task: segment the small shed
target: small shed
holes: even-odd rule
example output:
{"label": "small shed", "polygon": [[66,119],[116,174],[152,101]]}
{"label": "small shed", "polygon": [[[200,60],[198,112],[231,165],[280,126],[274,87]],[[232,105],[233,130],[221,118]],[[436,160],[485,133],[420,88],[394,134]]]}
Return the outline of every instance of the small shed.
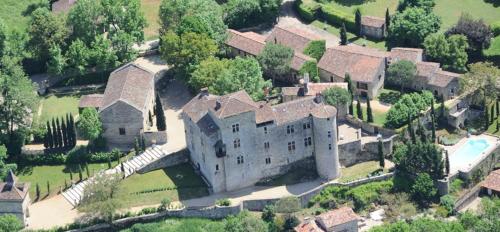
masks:
{"label": "small shed", "polygon": [[363,16],[361,19],[361,35],[377,39],[382,39],[385,37],[386,31],[385,20],[386,19],[377,17],[369,16]]}
{"label": "small shed", "polygon": [[80,98],[78,107],[79,109],[79,113],[81,113],[84,108],[94,108],[98,111],[101,106],[103,97],[103,94],[91,94],[89,95],[84,95]]}

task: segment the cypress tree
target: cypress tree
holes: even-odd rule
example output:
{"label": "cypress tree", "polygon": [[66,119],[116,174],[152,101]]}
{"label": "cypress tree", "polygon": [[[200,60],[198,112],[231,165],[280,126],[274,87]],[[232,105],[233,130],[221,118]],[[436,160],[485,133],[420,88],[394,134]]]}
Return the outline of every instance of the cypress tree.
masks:
{"label": "cypress tree", "polygon": [[72,147],[73,147],[73,140],[71,130],[71,123],[69,118],[69,114],[66,114],[65,121],[66,119],[66,129],[67,139],[68,143],[67,146]]}
{"label": "cypress tree", "polygon": [[347,45],[347,34],[345,26],[345,25],[343,22],[340,32],[340,45]]}
{"label": "cypress tree", "polygon": [[79,176],[79,181],[82,181],[83,179],[82,169],[80,165],[78,166]]}
{"label": "cypress tree", "polygon": [[90,174],[89,169],[87,164],[85,164],[85,166],[87,178],[90,178]]}
{"label": "cypress tree", "polygon": [[431,137],[433,144],[436,140],[436,135],[435,120],[435,116],[431,116]]}
{"label": "cypress tree", "polygon": [[497,121],[496,128],[496,132],[498,132],[500,128],[500,118],[497,118],[496,123]]}
{"label": "cypress tree", "polygon": [[69,172],[70,176],[70,180],[72,183],[73,179],[73,175],[71,171]]}
{"label": "cypress tree", "polygon": [[359,35],[361,31],[361,16],[362,18],[361,12],[359,8],[357,8],[355,12],[355,20],[356,34]]}
{"label": "cypress tree", "polygon": [[111,169],[112,166],[110,157],[108,155],[107,159],[108,169]]}
{"label": "cypress tree", "polygon": [[373,115],[371,107],[370,99],[371,98],[367,97],[367,120],[370,124],[371,123],[373,122]]}
{"label": "cypress tree", "polygon": [[64,190],[66,190],[68,186],[67,184],[67,180],[65,178],[64,181]]}
{"label": "cypress tree", "polygon": [[349,114],[352,115],[353,115],[353,102],[354,92],[352,84],[352,80],[349,73],[346,73],[345,75],[345,79],[344,79],[348,86],[348,92],[349,92],[351,97],[349,107]]}
{"label": "cypress tree", "polygon": [[432,98],[431,101],[431,116],[434,117],[435,117],[435,113],[434,102],[434,98]]}
{"label": "cypress tree", "polygon": [[445,105],[444,96],[441,96],[440,100],[441,102],[440,117],[443,118],[444,118],[445,114]]}
{"label": "cypress tree", "polygon": [[150,126],[153,126],[153,120],[152,116],[151,111],[148,111],[148,118]]}
{"label": "cypress tree", "polygon": [[488,105],[487,107],[486,103],[485,101],[483,108],[484,108],[484,112],[485,126],[484,124],[485,128],[486,130],[489,126],[490,119],[489,118]]}
{"label": "cypress tree", "polygon": [[52,120],[52,128],[53,134],[52,132],[53,140],[54,148],[55,148],[59,147],[59,143],[57,142],[59,142],[57,136],[58,132],[57,134],[57,128],[54,117]]}
{"label": "cypress tree", "polygon": [[71,131],[72,143],[72,147],[76,146],[77,140],[76,128],[74,119],[72,114],[69,115],[70,119],[71,130],[70,133]]}
{"label": "cypress tree", "polygon": [[36,183],[36,198],[37,200],[40,199],[40,188],[38,183]]}
{"label": "cypress tree", "polygon": [[50,195],[50,184],[48,180],[47,183],[47,195]]}
{"label": "cypress tree", "polygon": [[387,7],[385,17],[385,24],[386,28],[389,28],[390,23],[390,19],[389,10]]}
{"label": "cypress tree", "polygon": [[500,101],[498,98],[496,101],[496,113],[497,119],[500,115]]}
{"label": "cypress tree", "polygon": [[141,150],[138,137],[136,137],[134,143],[134,147],[135,155],[139,155],[141,152]]}
{"label": "cypress tree", "polygon": [[62,133],[61,126],[59,119],[60,118],[56,118],[57,135],[58,145],[58,147],[63,147],[64,144],[63,143]]}
{"label": "cypress tree", "polygon": [[146,149],[146,144],[145,139],[143,135],[141,135],[141,150],[143,153]]}
{"label": "cypress tree", "polygon": [[418,128],[417,130],[420,136],[420,139],[422,143],[426,143],[427,142],[427,138],[426,135],[425,130],[421,122],[420,121],[419,119],[418,121]]}
{"label": "cypress tree", "polygon": [[363,120],[363,112],[361,106],[360,99],[361,98],[357,97],[357,106],[356,104],[357,112],[357,117],[361,120]]}
{"label": "cypress tree", "polygon": [[407,121],[408,127],[408,129],[407,127],[412,143],[415,144],[416,144],[416,138],[415,131],[413,129],[411,116],[409,114],[408,119],[408,123]]}
{"label": "cypress tree", "polygon": [[120,166],[121,172],[123,172],[124,174],[125,170],[123,162],[120,161]]}
{"label": "cypress tree", "polygon": [[157,129],[160,131],[165,131],[166,129],[166,121],[162,105],[161,100],[158,94],[156,96],[156,101],[155,99],[156,105],[155,103],[156,111]]}
{"label": "cypress tree", "polygon": [[383,169],[385,166],[385,161],[383,151],[383,145],[382,140],[379,140],[378,143],[378,150],[379,166]]}
{"label": "cypress tree", "polygon": [[450,172],[450,164],[449,160],[448,151],[446,151],[445,154],[445,167],[446,175],[448,176]]}
{"label": "cypress tree", "polygon": [[49,121],[46,122],[47,126],[45,127],[47,127],[46,140],[47,145],[46,148],[53,148],[53,140],[52,131]]}
{"label": "cypress tree", "polygon": [[495,118],[495,110],[494,106],[496,105],[492,104],[491,107],[491,113],[490,120],[490,124],[492,124]]}
{"label": "cypress tree", "polygon": [[61,118],[61,129],[62,135],[63,147],[69,147],[68,138],[67,128],[64,118]]}

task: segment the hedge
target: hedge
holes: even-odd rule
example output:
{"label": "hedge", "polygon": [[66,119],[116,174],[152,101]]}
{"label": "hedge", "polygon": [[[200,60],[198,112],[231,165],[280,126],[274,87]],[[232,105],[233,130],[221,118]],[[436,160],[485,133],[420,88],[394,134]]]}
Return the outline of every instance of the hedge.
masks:
{"label": "hedge", "polygon": [[321,8],[320,13],[321,11],[321,17],[329,23],[338,26],[342,26],[343,23],[345,23],[346,29],[352,32],[352,31],[356,31],[355,20],[354,14],[344,12],[335,8],[331,5],[322,5]]}
{"label": "hedge", "polygon": [[302,0],[295,0],[294,5],[295,9],[301,18],[305,21],[310,22],[314,21],[317,17],[317,15],[321,7],[321,5],[315,2],[309,3],[303,3]]}
{"label": "hedge", "polygon": [[500,21],[497,21],[493,23],[490,26],[492,31],[494,35],[495,36],[499,36],[500,34]]}

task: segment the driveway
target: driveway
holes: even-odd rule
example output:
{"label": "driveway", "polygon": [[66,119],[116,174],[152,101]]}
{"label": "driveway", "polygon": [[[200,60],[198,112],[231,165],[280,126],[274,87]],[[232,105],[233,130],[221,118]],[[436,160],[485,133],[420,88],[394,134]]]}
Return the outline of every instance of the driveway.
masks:
{"label": "driveway", "polygon": [[29,206],[29,212],[28,225],[27,229],[31,229],[35,230],[42,229],[49,229],[58,226],[63,226],[72,223],[82,215],[60,194],[59,195],[52,197],[48,199],[37,202]]}

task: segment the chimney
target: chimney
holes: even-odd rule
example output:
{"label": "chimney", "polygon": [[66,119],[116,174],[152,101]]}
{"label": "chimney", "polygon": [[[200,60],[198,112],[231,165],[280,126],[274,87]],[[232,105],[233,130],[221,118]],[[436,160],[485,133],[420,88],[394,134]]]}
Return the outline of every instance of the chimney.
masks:
{"label": "chimney", "polygon": [[309,77],[309,73],[305,73],[304,75],[303,82],[304,95],[307,95],[308,91]]}
{"label": "chimney", "polygon": [[216,101],[214,110],[216,111],[220,109],[221,108],[221,104],[219,100],[217,99]]}
{"label": "chimney", "polygon": [[322,103],[323,99],[323,95],[322,97],[321,93],[316,93],[316,95],[314,99],[314,102],[318,104]]}
{"label": "chimney", "polygon": [[204,97],[202,96],[208,96],[209,94],[208,89],[209,88],[205,87],[201,89],[200,92],[200,96]]}

